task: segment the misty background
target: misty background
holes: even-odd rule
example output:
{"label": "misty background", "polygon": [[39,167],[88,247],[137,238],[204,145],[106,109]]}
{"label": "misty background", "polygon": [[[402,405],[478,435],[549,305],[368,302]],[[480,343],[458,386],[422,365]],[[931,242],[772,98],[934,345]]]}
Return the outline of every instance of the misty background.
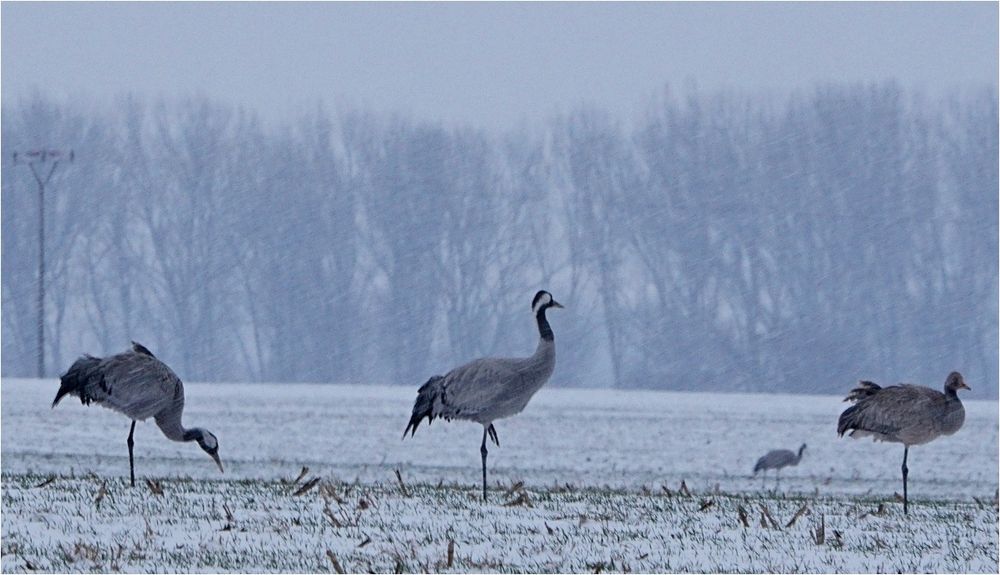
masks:
{"label": "misty background", "polygon": [[[883,39],[849,18],[841,23],[872,45],[844,35],[831,54],[845,48],[858,52],[845,73],[814,58],[803,63],[794,43],[837,25],[851,10],[821,5],[630,5],[603,29],[592,18],[607,17],[614,5],[3,5],[2,373],[4,377],[35,376],[38,278],[38,187],[23,158],[14,163],[13,152],[47,147],[74,151],[74,162],[61,161],[46,190],[46,376],[60,375],[84,351],[98,356],[124,350],[130,340],[142,341],[187,381],[315,381],[418,385],[431,376],[480,355],[530,355],[538,334],[530,313],[532,294],[546,288],[568,308],[550,314],[560,357],[550,385],[709,391],[844,392],[861,377],[883,383],[913,381],[938,388],[952,369],[963,372],[976,397],[996,397],[998,364],[998,92],[996,82],[996,6],[854,7],[860,19],[896,23],[897,39]],[[214,34],[178,53],[156,50],[159,36],[214,25],[275,34],[286,41],[317,22],[300,17],[301,30],[288,22],[294,10],[331,10],[341,27],[325,29],[345,47],[344,21],[386,48],[367,64],[323,43],[296,64],[282,50],[253,36]],[[394,54],[432,31],[453,28],[459,16],[472,19],[453,39],[490,25],[489,46],[508,26],[525,32],[465,60],[417,52],[416,61]],[[755,38],[767,37],[760,21],[775,10],[788,11],[772,25],[799,31],[785,39],[778,33],[773,53],[761,44],[758,82],[721,80],[718,62],[741,50],[739,39],[723,43],[727,24]],[[671,55],[671,46],[643,45],[663,31],[634,11],[664,10],[672,24],[735,9],[722,19],[715,46],[702,37],[687,37],[702,54]],[[575,74],[549,53],[530,50],[548,19],[571,16],[563,32],[574,37],[562,50],[574,54],[615,54],[592,63],[603,73]],[[215,58],[220,37],[251,52],[219,64],[219,76],[261,65],[277,70],[257,79],[265,89],[224,88],[211,74],[180,63]],[[65,26],[60,42],[79,42],[80,50],[60,52],[48,44],[53,68],[75,68],[57,79],[24,70],[37,30]],[[944,66],[901,61],[888,74],[874,55],[940,45]],[[426,69],[457,79],[467,69],[484,68],[463,90],[422,90],[417,77]],[[342,83],[333,93],[288,82],[284,105],[268,105],[287,73],[329,77]],[[964,74],[953,53],[970,35],[985,59],[961,58],[977,72]],[[713,62],[693,71],[645,70],[643,62]],[[926,33],[950,25],[973,30],[964,36],[929,41]],[[511,76],[520,61],[542,60],[551,72]],[[109,66],[87,55],[119,51],[133,66]],[[74,38],[88,18],[137,26],[111,26]],[[578,87],[567,97],[551,86],[595,78],[593,92]],[[276,48],[280,61],[261,64],[251,45]],[[616,51],[615,43],[653,51],[647,59]],[[404,82],[402,87],[374,80],[372,69]],[[185,78],[171,89],[142,79]],[[492,93],[488,70],[507,70]],[[501,46],[520,46],[519,58],[505,59]],[[630,81],[629,73],[646,74],[652,86]],[[336,67],[347,61],[360,70],[353,75]],[[536,99],[517,100],[510,84]],[[132,35],[150,33],[146,49]],[[599,87],[620,84],[617,95]]]}

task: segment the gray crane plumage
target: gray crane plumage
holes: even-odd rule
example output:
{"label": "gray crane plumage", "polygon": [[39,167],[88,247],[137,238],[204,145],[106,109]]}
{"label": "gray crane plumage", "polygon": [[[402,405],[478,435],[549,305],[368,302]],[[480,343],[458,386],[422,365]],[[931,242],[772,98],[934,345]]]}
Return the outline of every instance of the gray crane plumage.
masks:
{"label": "gray crane plumage", "polygon": [[166,437],[177,442],[197,441],[200,447],[210,455],[222,472],[223,468],[218,455],[218,439],[210,432],[202,428],[185,429],[182,424],[184,401],[183,383],[169,367],[154,356],[147,348],[133,341],[131,350],[105,358],[101,358],[85,355],[77,360],[61,378],[60,387],[52,404],[53,409],[65,395],[76,395],[84,405],[95,403],[123,414],[133,421],[127,441],[129,452],[131,484],[135,486],[133,447],[135,423],[152,417]]}
{"label": "gray crane plumage", "polygon": [[480,423],[484,428],[481,450],[483,477],[483,496],[485,502],[487,495],[486,468],[487,453],[486,442],[488,436],[498,447],[499,443],[493,422],[516,414],[523,410],[531,398],[550,378],[555,366],[555,351],[554,336],[545,315],[547,309],[564,307],[543,290],[535,295],[532,304],[539,330],[539,340],[535,353],[528,358],[481,358],[455,368],[444,375],[431,377],[419,390],[409,422],[403,434],[414,435],[422,420],[426,417],[429,425],[437,416],[446,420],[459,419]]}
{"label": "gray crane plumage", "polygon": [[765,471],[769,469],[776,469],[776,476],[780,470],[785,467],[798,465],[806,448],[806,444],[802,444],[797,453],[790,450],[784,449],[774,450],[770,451],[758,459],[753,470],[754,474],[760,471]]}
{"label": "gray crane plumage", "polygon": [[908,473],[907,460],[909,446],[927,443],[941,436],[954,434],[962,427],[965,417],[964,407],[957,395],[958,389],[970,389],[959,372],[952,372],[946,380],[943,393],[927,387],[907,384],[901,384],[883,388],[871,381],[861,381],[857,387],[851,391],[844,401],[853,401],[854,405],[846,409],[839,418],[837,431],[840,437],[847,431],[852,438],[872,437],[874,441],[884,441],[904,444],[904,455],[902,467],[904,498],[904,513],[908,513],[907,480]]}

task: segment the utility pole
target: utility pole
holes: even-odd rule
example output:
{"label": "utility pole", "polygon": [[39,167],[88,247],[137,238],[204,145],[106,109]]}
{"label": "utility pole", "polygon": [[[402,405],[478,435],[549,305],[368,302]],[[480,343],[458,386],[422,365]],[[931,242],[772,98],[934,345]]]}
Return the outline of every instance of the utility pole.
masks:
{"label": "utility pole", "polygon": [[[13,161],[16,166],[20,161],[28,165],[38,185],[39,201],[39,208],[38,212],[39,220],[38,228],[39,232],[38,288],[37,297],[37,377],[42,378],[45,374],[44,328],[45,318],[45,186],[49,183],[61,160],[66,157],[71,163],[74,159],[74,150],[40,149],[35,149],[23,153],[13,152]],[[42,177],[45,165],[49,165],[48,172]]]}

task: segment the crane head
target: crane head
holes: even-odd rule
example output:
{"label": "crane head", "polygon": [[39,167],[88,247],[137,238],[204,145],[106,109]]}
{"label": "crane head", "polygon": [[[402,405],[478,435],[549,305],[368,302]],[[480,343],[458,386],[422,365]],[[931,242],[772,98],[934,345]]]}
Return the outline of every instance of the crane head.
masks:
{"label": "crane head", "polygon": [[538,291],[533,299],[532,306],[532,311],[536,314],[543,310],[551,307],[556,308],[563,308],[564,306],[555,301],[550,293],[543,290]]}
{"label": "crane head", "polygon": [[952,372],[947,379],[945,386],[946,391],[953,393],[959,389],[971,390],[971,388],[965,383],[962,375],[958,372]]}
{"label": "crane head", "polygon": [[223,466],[218,454],[218,440],[212,433],[205,430],[200,430],[201,432],[197,440],[199,445],[204,451],[210,455],[220,469],[220,472],[224,472]]}

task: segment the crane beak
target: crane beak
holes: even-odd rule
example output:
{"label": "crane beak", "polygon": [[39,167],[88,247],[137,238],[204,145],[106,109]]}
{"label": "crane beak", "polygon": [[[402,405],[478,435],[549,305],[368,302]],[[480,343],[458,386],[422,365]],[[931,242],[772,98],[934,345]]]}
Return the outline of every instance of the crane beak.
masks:
{"label": "crane beak", "polygon": [[552,300],[551,305],[551,307],[558,308],[564,308],[564,306],[556,301],[554,300]]}
{"label": "crane beak", "polygon": [[969,390],[973,389],[963,382],[965,381],[959,383],[958,388],[963,389]]}
{"label": "crane beak", "polygon": [[224,472],[223,466],[219,457],[217,453],[214,453],[210,454],[220,470],[220,472]]}

